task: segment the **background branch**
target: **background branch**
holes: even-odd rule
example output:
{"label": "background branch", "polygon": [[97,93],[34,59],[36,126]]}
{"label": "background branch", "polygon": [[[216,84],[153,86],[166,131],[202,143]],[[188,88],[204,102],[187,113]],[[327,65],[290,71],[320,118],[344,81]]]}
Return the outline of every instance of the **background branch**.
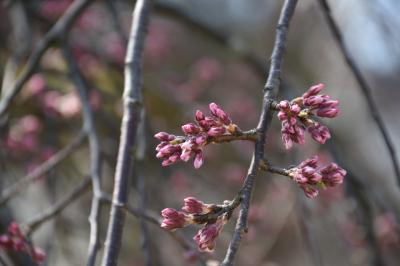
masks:
{"label": "background branch", "polygon": [[359,68],[356,63],[351,56],[345,45],[342,34],[331,13],[331,10],[327,1],[328,0],[318,0],[322,11],[328,25],[333,35],[347,64],[354,76],[366,100],[372,117],[375,121],[381,133],[390,156],[397,181],[400,186],[400,168],[399,164],[397,160],[396,153],[394,146],[390,138],[389,133],[378,110],[378,108],[373,98],[372,94],[372,90],[363,76]]}

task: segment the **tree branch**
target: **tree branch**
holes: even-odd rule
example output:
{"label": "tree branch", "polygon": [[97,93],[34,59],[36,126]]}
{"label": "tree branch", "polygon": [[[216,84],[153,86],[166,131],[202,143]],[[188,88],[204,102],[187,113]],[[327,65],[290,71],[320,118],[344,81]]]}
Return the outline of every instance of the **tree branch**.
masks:
{"label": "tree branch", "polygon": [[90,148],[91,173],[93,192],[91,208],[89,217],[90,227],[90,234],[87,266],[94,266],[95,264],[97,252],[100,248],[101,244],[99,239],[100,235],[99,224],[100,223],[101,207],[100,201],[102,192],[101,187],[101,155],[98,137],[95,125],[92,111],[89,100],[89,87],[81,72],[80,71],[73,54],[65,39],[62,47],[64,58],[67,63],[71,77],[76,86],[76,88],[82,104],[83,120],[84,121],[83,128],[87,134]]}
{"label": "tree branch", "polygon": [[285,48],[289,23],[290,20],[294,12],[297,0],[286,0],[283,6],[278,23],[276,33],[276,38],[271,58],[271,64],[267,81],[264,88],[263,105],[261,114],[257,129],[259,133],[259,137],[255,144],[255,148],[249,170],[240,193],[242,198],[241,208],[233,237],[228,249],[224,260],[221,264],[225,266],[232,265],[236,254],[239,247],[243,232],[245,232],[247,228],[247,220],[250,204],[251,194],[256,176],[260,168],[260,164],[264,157],[264,153],[266,134],[268,128],[272,117],[273,112],[270,108],[271,102],[276,99],[280,84],[281,72],[281,64]]}
{"label": "tree branch", "polygon": [[131,168],[131,153],[134,147],[142,108],[142,67],[144,44],[146,34],[149,21],[149,16],[152,0],[137,0],[133,14],[132,25],[125,62],[125,80],[123,100],[124,100],[124,109],[121,130],[120,143],[114,181],[113,203],[111,209],[104,254],[102,262],[102,265],[116,265],[120,248],[125,216],[119,205],[124,205],[127,201],[129,185],[129,175]]}
{"label": "tree branch", "polygon": [[327,1],[325,0],[319,0],[320,6],[327,23],[337,43],[348,66],[352,72],[355,78],[358,83],[361,90],[365,97],[371,113],[372,117],[375,121],[381,133],[390,156],[393,166],[396,178],[399,185],[400,185],[400,168],[399,164],[397,160],[396,153],[393,143],[390,138],[389,133],[385,126],[382,118],[374,101],[372,94],[372,90],[363,76],[359,68],[354,61],[346,47],[343,39],[342,34],[331,13],[331,11]]}
{"label": "tree branch", "polygon": [[36,230],[44,223],[58,215],[62,211],[70,204],[84,194],[84,193],[90,186],[90,177],[85,177],[81,182],[78,186],[77,186],[68,194],[60,200],[50,207],[37,215],[36,217],[25,223],[21,226],[24,228],[26,235],[30,235]]}
{"label": "tree branch", "polygon": [[61,162],[68,156],[74,152],[84,141],[86,136],[86,132],[81,131],[79,135],[67,146],[54,155],[49,159],[12,185],[2,191],[0,199],[0,206],[1,206],[18,193],[27,188],[29,184],[33,182],[43,175],[51,170]]}
{"label": "tree branch", "polygon": [[46,51],[57,39],[62,38],[67,34],[75,21],[85,9],[91,2],[93,0],[75,0],[71,5],[65,13],[61,17],[57,22],[44,37],[44,38],[39,41],[29,58],[19,77],[10,87],[6,88],[2,88],[3,92],[5,95],[0,102],[0,117],[3,116],[10,106],[12,101],[21,90],[23,86],[33,74],[42,57]]}

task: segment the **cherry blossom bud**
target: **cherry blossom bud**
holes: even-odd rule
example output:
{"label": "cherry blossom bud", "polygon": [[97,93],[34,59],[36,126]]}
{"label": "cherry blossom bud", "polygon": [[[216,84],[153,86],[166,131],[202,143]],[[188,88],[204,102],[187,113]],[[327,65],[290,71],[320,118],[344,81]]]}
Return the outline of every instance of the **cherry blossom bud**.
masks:
{"label": "cherry blossom bud", "polygon": [[308,186],[301,186],[301,187],[303,190],[305,194],[308,198],[315,198],[319,193],[319,192],[316,188]]}
{"label": "cherry blossom bud", "polygon": [[290,105],[289,101],[285,100],[280,102],[279,101],[278,108],[281,110],[289,110],[290,106]]}
{"label": "cherry blossom bud", "polygon": [[169,144],[166,142],[161,142],[161,143],[157,145],[155,150],[158,151],[159,151],[164,147]]}
{"label": "cherry blossom bud", "polygon": [[190,150],[183,150],[180,156],[180,158],[181,160],[186,162],[190,160],[190,159],[193,154],[194,153]]}
{"label": "cherry blossom bud", "polygon": [[331,136],[329,131],[327,127],[322,125],[319,123],[315,123],[314,125],[309,127],[308,130],[308,131],[311,135],[312,138],[316,141],[321,144],[324,144]]}
{"label": "cherry blossom bud", "polygon": [[218,118],[220,119],[223,124],[227,125],[231,124],[231,121],[229,117],[226,113],[226,112],[221,109],[218,105],[214,103],[210,103],[209,107],[212,114],[213,115]]}
{"label": "cherry blossom bud", "polygon": [[279,120],[282,121],[287,120],[287,118],[288,118],[286,113],[282,111],[279,111],[277,115]]}
{"label": "cherry blossom bud", "polygon": [[194,162],[194,166],[197,170],[198,169],[203,165],[204,161],[202,152],[198,152],[195,157]]}
{"label": "cherry blossom bud", "polygon": [[187,135],[191,135],[198,134],[200,132],[200,128],[194,124],[192,123],[188,123],[190,124],[186,124],[182,126],[182,131]]}
{"label": "cherry blossom bud", "polygon": [[208,130],[207,134],[212,137],[216,137],[224,134],[226,130],[225,128],[221,127],[212,127]]}
{"label": "cherry blossom bud", "polygon": [[325,85],[321,83],[320,84],[312,86],[313,87],[310,87],[308,91],[304,93],[302,97],[304,98],[308,98],[308,97],[316,95],[322,91],[323,88],[324,90]]}
{"label": "cherry blossom bud", "polygon": [[180,147],[178,146],[176,146],[168,144],[169,145],[167,145],[160,150],[159,152],[166,155],[169,155],[175,152],[180,150]]}
{"label": "cherry blossom bud", "polygon": [[319,159],[318,155],[314,155],[313,157],[309,158],[304,161],[300,163],[298,167],[300,168],[304,168],[308,166],[308,167],[317,168]]}
{"label": "cherry blossom bud", "polygon": [[299,113],[301,110],[300,106],[296,104],[293,104],[290,108],[291,114],[292,112],[294,116],[295,115],[299,114]]}
{"label": "cherry blossom bud", "polygon": [[160,132],[154,135],[154,137],[158,139],[160,141],[170,141],[176,138],[175,137],[175,136],[169,134],[165,132]]}
{"label": "cherry blossom bud", "polygon": [[177,162],[180,158],[180,153],[175,153],[169,157],[168,160],[172,162],[173,163]]}
{"label": "cherry blossom bud", "polygon": [[161,213],[163,218],[163,220],[161,226],[163,228],[169,230],[171,230],[184,227],[186,224],[186,217],[184,213],[176,210],[172,208],[164,208]]}
{"label": "cherry blossom bud", "polygon": [[207,135],[203,134],[202,135],[198,135],[195,140],[196,144],[201,145],[205,144],[207,140]]}
{"label": "cherry blossom bud", "polygon": [[330,164],[322,168],[320,171],[323,176],[322,180],[325,185],[330,186],[332,187],[342,183],[344,178],[344,177],[347,173],[345,170],[334,163],[330,163]]}
{"label": "cherry blossom bud", "polygon": [[213,250],[215,246],[215,241],[219,234],[222,228],[222,224],[219,222],[211,224],[207,224],[204,228],[200,229],[194,238],[193,238],[197,244],[200,251],[209,251],[207,252],[213,251]]}
{"label": "cherry blossom bud", "polygon": [[184,208],[183,206],[182,210],[188,213],[195,214],[200,214],[204,212],[204,208],[206,207],[202,201],[200,201],[193,197],[188,197],[184,199]]}
{"label": "cherry blossom bud", "polygon": [[321,96],[323,95],[317,95],[315,96],[311,96],[307,98],[304,99],[303,104],[306,106],[318,106],[325,101],[324,97]]}
{"label": "cherry blossom bud", "polygon": [[205,119],[205,115],[199,110],[197,110],[195,114],[195,118],[197,121],[201,121]]}
{"label": "cherry blossom bud", "polygon": [[35,247],[33,251],[32,257],[33,261],[38,262],[36,263],[40,263],[44,261],[46,257],[46,253],[41,249],[37,247]]}
{"label": "cherry blossom bud", "polygon": [[22,232],[19,226],[16,222],[11,222],[8,228],[8,232],[9,234],[14,236],[21,237],[23,236]]}
{"label": "cherry blossom bud", "polygon": [[286,149],[288,150],[292,148],[293,146],[293,142],[289,134],[285,133],[282,133],[282,142],[283,142]]}
{"label": "cherry blossom bud", "polygon": [[174,163],[175,162],[170,161],[172,160],[167,159],[165,160],[163,160],[161,165],[164,167],[168,166]]}
{"label": "cherry blossom bud", "polygon": [[323,109],[318,109],[316,113],[318,116],[323,117],[332,118],[336,117],[339,113],[339,109],[335,108],[321,108]]}

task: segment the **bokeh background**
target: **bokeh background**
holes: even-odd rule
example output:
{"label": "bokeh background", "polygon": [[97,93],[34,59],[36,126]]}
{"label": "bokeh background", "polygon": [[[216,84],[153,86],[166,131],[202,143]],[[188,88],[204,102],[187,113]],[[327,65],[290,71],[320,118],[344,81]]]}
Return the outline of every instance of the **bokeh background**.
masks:
{"label": "bokeh background", "polygon": [[[281,176],[263,173],[257,179],[252,202],[249,231],[244,238],[235,265],[257,266],[300,265],[373,265],[375,256],[382,256],[385,265],[400,265],[399,247],[400,193],[388,152],[363,95],[328,28],[317,0],[300,0],[291,24],[283,68],[283,84],[279,99],[288,99],[301,95],[311,84],[326,83],[326,92],[341,103],[341,116],[326,122],[334,136],[327,145],[321,146],[308,139],[303,145],[286,152],[280,139],[280,125],[276,118],[268,134],[267,156],[274,164],[284,167],[295,165],[311,155],[318,154],[326,161],[336,161],[350,173],[341,187],[324,191],[315,200],[306,199],[297,185]],[[140,150],[145,148],[145,159],[138,169],[145,178],[146,208],[157,213],[165,207],[180,208],[184,197],[193,196],[207,203],[220,203],[233,197],[239,189],[245,176],[253,148],[252,143],[232,143],[209,146],[205,152],[205,166],[195,171],[191,163],[179,163],[164,169],[155,157],[155,133],[161,130],[180,135],[180,125],[193,120],[196,109],[206,111],[209,102],[217,102],[243,130],[256,126],[261,107],[262,91],[275,34],[275,26],[283,1],[251,0],[216,0],[212,1],[170,0],[156,2],[152,12],[150,27],[146,41],[144,70],[145,132],[138,144]],[[82,124],[81,105],[59,47],[56,42],[44,55],[35,73],[28,81],[10,109],[6,121],[2,121],[0,188],[8,187],[64,147],[79,133]],[[103,191],[111,194],[117,153],[122,112],[123,66],[134,1],[112,0],[93,2],[73,25],[68,38],[79,66],[90,86],[90,99],[101,144]],[[330,2],[334,17],[343,33],[346,46],[373,90],[373,95],[396,150],[400,150],[399,88],[400,80],[400,2],[396,0],[335,0]],[[0,74],[3,89],[18,76],[32,50],[73,1],[69,0],[3,0],[0,4]],[[74,188],[90,171],[89,150],[87,143],[51,171],[28,187],[0,209],[0,233],[4,232],[11,221],[23,223],[51,205]],[[90,209],[91,193],[89,189],[55,218],[41,226],[32,236],[34,243],[46,250],[47,258],[43,265],[82,265],[86,261],[89,232],[88,216]],[[187,254],[168,234],[149,223],[147,243],[153,265],[188,265]],[[139,219],[127,217],[119,265],[147,265],[143,250],[143,236]],[[237,212],[218,238],[215,252],[201,256],[210,266],[222,260],[232,235]],[[136,207],[141,203],[137,174],[132,174],[129,202]],[[110,206],[104,205],[100,236],[104,242]],[[199,228],[188,227],[178,231],[190,240]],[[6,258],[6,254],[0,250],[0,256]]]}

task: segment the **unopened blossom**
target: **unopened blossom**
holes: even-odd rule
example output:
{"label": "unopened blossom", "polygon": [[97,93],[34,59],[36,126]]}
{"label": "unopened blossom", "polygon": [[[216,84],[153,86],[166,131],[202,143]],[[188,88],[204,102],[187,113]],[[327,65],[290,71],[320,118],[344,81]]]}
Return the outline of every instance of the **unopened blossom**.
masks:
{"label": "unopened blossom", "polygon": [[184,136],[177,136],[164,132],[157,133],[154,137],[160,141],[156,148],[157,153],[155,157],[163,159],[162,166],[168,166],[181,160],[186,162],[193,158],[194,158],[193,164],[196,169],[200,168],[204,162],[203,149],[208,144],[208,140],[219,136],[233,134],[238,130],[237,126],[232,123],[227,113],[214,103],[210,103],[209,108],[212,116],[206,116],[202,111],[197,110],[195,114],[195,122],[184,124],[181,128]]}
{"label": "unopened blossom", "polygon": [[319,94],[325,86],[324,84],[319,84],[312,87],[300,97],[294,99],[290,102],[286,100],[282,101],[277,104],[279,111],[277,115],[278,119],[283,122],[281,131],[282,135],[282,140],[286,149],[292,148],[294,143],[300,144],[304,144],[304,131],[307,130],[313,139],[323,145],[331,136],[328,128],[320,123],[313,120],[314,115],[325,118],[335,118],[339,113],[339,107],[338,109],[339,102],[331,99],[329,95],[321,95]]}
{"label": "unopened blossom", "polygon": [[216,238],[217,238],[219,234],[222,229],[223,225],[222,223],[218,221],[218,222],[210,224],[208,224],[204,227],[198,231],[198,232],[194,238],[193,238],[197,244],[200,251],[205,251],[210,252],[214,250]]}
{"label": "unopened blossom", "polygon": [[0,249],[13,251],[20,252],[24,252],[30,255],[33,261],[39,263],[43,262],[46,257],[45,252],[41,249],[37,247],[31,247],[30,244],[21,230],[18,224],[14,222],[11,222],[6,233],[0,236]]}
{"label": "unopened blossom", "polygon": [[202,202],[193,197],[188,197],[184,199],[184,205],[182,208],[182,210],[188,213],[195,214],[199,214],[207,212],[209,209],[209,205]]}
{"label": "unopened blossom", "polygon": [[163,220],[161,226],[163,228],[169,230],[171,230],[184,227],[186,224],[186,217],[185,213],[176,210],[172,208],[166,208],[162,210],[162,214]]}
{"label": "unopened blossom", "polygon": [[318,163],[319,159],[318,156],[314,156],[299,164],[298,166],[289,170],[290,171],[289,175],[303,190],[306,196],[310,198],[315,198],[318,194],[318,188],[333,187],[342,183],[345,175],[346,175],[346,171],[333,162],[327,165],[322,167],[318,167]]}

